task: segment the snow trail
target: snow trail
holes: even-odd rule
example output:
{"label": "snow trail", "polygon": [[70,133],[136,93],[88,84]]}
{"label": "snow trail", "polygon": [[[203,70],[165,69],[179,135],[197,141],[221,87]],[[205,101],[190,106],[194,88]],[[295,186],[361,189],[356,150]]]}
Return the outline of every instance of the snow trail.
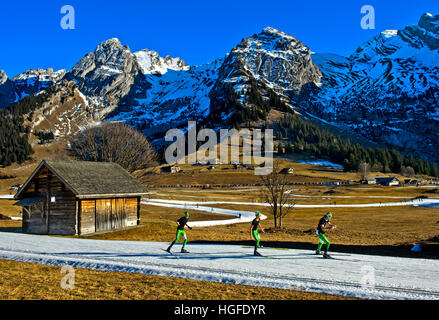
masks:
{"label": "snow trail", "polygon": [[[175,247],[175,255],[170,255],[163,251],[170,243],[78,239],[42,236],[13,233],[0,233],[0,258],[4,259],[58,266],[70,265],[74,267],[105,271],[117,271],[176,277],[224,283],[230,283],[325,293],[372,299],[439,299],[439,279],[437,275],[439,260],[418,259],[334,253],[335,259],[325,259],[306,250],[263,248],[259,251],[267,257],[256,257],[252,255],[253,247],[234,245],[188,244],[187,249],[192,253],[184,254],[178,253],[179,245]],[[374,287],[363,281],[368,276],[364,271],[373,270]]]}
{"label": "snow trail", "polygon": [[[182,209],[187,210],[194,210],[216,214],[232,215],[238,218],[233,219],[221,220],[197,221],[189,222],[190,226],[197,227],[204,227],[211,226],[224,225],[247,222],[251,222],[255,217],[255,212],[217,208],[201,205],[197,202],[188,202],[176,200],[169,200],[157,201],[161,199],[151,199],[147,200],[143,199],[140,204]],[[261,214],[261,220],[267,219],[266,215]],[[206,202],[201,204],[207,204]]]}

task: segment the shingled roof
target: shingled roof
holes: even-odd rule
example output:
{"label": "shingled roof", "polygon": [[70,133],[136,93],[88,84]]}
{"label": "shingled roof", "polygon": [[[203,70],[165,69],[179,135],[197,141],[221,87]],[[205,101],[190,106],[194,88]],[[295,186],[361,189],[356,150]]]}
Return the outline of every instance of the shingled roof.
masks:
{"label": "shingled roof", "polygon": [[140,196],[147,193],[147,189],[135,179],[124,169],[119,165],[115,163],[101,162],[62,160],[43,160],[28,179],[24,185],[18,192],[15,197],[17,199],[21,192],[32,179],[35,174],[39,171],[42,166],[45,166],[64,183],[77,197],[82,198],[112,197],[119,196]]}

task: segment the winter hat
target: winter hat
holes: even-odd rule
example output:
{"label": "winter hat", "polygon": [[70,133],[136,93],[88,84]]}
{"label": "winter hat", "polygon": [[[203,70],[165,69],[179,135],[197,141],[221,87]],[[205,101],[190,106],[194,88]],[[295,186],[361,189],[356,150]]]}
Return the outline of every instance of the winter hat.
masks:
{"label": "winter hat", "polygon": [[261,214],[259,213],[261,212],[257,211],[255,212],[255,216],[257,216]]}

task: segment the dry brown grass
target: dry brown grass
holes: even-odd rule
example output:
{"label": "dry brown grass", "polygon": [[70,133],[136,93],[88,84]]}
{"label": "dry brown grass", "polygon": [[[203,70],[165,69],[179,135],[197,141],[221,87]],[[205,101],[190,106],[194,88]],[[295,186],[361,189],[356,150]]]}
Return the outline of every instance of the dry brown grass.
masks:
{"label": "dry brown grass", "polygon": [[30,160],[26,161],[22,164],[15,163],[5,168],[0,168],[0,174],[10,176],[14,177],[10,179],[0,179],[0,194],[9,194],[9,188],[14,185],[18,184],[22,184],[26,181],[29,176],[38,165],[42,159],[68,159],[69,157],[65,149],[67,142],[64,140],[60,140],[60,141],[52,143],[48,145],[38,145],[32,146],[35,152]]}
{"label": "dry brown grass", "polygon": [[18,201],[14,200],[10,200],[0,199],[0,214],[7,216],[14,217],[19,217],[20,215],[21,207],[15,206],[13,205]]}
{"label": "dry brown grass", "polygon": [[348,299],[344,297],[323,294],[302,292],[261,287],[216,283],[194,280],[118,272],[106,272],[83,269],[75,269],[75,289],[63,290],[60,285],[62,278],[66,275],[61,273],[61,268],[30,263],[0,260],[0,300],[33,300],[37,299],[50,300],[76,300],[87,299],[100,300],[104,299],[131,300],[253,300],[332,300]]}

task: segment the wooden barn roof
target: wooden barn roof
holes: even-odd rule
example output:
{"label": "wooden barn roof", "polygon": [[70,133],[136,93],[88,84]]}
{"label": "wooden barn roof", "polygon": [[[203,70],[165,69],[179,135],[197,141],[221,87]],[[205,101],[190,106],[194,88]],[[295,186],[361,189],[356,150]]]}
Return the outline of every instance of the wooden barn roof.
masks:
{"label": "wooden barn roof", "polygon": [[119,165],[115,163],[83,161],[61,160],[43,160],[14,197],[18,199],[21,192],[32,179],[42,166],[45,166],[64,183],[77,197],[82,198],[117,197],[118,196],[140,196],[147,193],[146,187],[141,184],[124,169]]}

